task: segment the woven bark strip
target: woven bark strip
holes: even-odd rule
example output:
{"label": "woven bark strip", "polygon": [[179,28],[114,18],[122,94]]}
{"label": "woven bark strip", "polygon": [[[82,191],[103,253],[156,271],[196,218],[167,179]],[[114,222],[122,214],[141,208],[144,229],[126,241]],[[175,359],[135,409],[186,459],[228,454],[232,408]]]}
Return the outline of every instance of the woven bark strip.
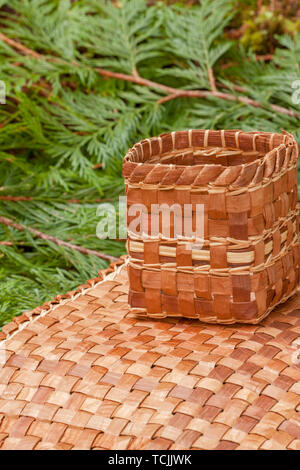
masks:
{"label": "woven bark strip", "polygon": [[[219,131],[205,130],[189,130],[175,132],[144,140],[134,145],[128,152],[123,161],[123,174],[126,184],[127,206],[129,269],[129,303],[136,314],[162,318],[168,316],[195,318],[206,322],[229,323],[239,322],[257,323],[279,304],[294,294],[299,282],[299,225],[297,203],[297,170],[298,146],[293,136],[287,133],[245,132],[238,130]],[[137,215],[133,208],[135,204],[142,204],[138,230],[131,230]],[[203,208],[201,223],[203,227],[200,245],[196,230],[199,225],[198,214],[199,207]],[[178,227],[185,227],[187,206],[190,232],[178,234]],[[171,210],[167,214],[169,222],[164,219],[163,204]],[[181,210],[171,209],[174,203]]]}

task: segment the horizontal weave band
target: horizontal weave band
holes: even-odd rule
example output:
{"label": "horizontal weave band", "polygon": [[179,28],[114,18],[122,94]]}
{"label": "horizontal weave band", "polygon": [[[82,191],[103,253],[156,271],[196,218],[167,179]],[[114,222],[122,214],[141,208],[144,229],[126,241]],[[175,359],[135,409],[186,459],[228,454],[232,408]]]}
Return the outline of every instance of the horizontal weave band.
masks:
{"label": "horizontal weave band", "polygon": [[257,272],[238,271],[224,272],[208,272],[182,270],[165,267],[156,270],[145,266],[139,267],[133,264],[129,264],[129,278],[130,284],[129,303],[134,308],[133,312],[159,318],[170,316],[189,318],[197,318],[202,321],[209,322],[216,322],[228,324],[238,322],[255,324],[262,320],[276,305],[287,300],[295,291],[299,282],[299,270],[294,271],[294,266],[299,260],[299,246],[294,246],[270,265]]}

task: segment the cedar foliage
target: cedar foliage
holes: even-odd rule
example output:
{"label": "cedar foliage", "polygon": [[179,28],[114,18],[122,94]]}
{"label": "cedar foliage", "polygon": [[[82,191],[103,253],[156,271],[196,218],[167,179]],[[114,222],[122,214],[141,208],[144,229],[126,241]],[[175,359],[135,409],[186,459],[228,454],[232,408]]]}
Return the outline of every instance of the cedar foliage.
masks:
{"label": "cedar foliage", "polygon": [[[0,39],[0,79],[6,83],[8,101],[0,106],[0,215],[63,240],[118,257],[125,252],[124,242],[109,240],[99,240],[96,236],[97,215],[96,210],[100,199],[117,201],[124,188],[121,173],[122,158],[128,147],[138,140],[167,131],[191,128],[240,128],[244,130],[291,131],[300,139],[300,108],[292,100],[292,83],[299,78],[300,34],[284,35],[277,38],[278,46],[271,61],[258,60],[252,51],[245,52],[238,42],[228,38],[226,33],[236,16],[236,2],[225,0],[206,0],[170,5],[160,2],[151,2],[151,7],[143,0],[14,0],[0,1],[0,21],[2,34],[39,54],[38,59]],[[35,236],[28,231],[20,231],[0,223],[0,326],[18,314],[77,286],[106,266],[107,262],[94,256],[86,255]],[[234,100],[226,100],[212,94],[203,98],[180,97],[164,101],[167,91],[152,83],[147,86],[97,73],[97,68],[128,75],[182,90],[212,90],[211,70],[219,91],[249,98],[259,103],[260,108]],[[272,104],[294,111],[299,117],[272,110]],[[244,88],[237,92],[236,85]]]}

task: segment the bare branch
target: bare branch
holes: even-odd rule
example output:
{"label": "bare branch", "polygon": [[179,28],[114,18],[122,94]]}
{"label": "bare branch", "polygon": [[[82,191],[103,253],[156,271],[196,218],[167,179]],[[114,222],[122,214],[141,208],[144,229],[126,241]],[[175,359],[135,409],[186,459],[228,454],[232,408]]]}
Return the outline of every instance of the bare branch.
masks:
{"label": "bare branch", "polygon": [[9,196],[0,196],[0,200],[11,201],[15,202],[24,201],[32,201],[33,199],[32,197],[18,196],[11,196],[7,195]]}
{"label": "bare branch", "polygon": [[213,70],[210,66],[208,69],[208,73],[210,85],[212,91],[215,92],[217,91],[215,79],[214,75]]}
{"label": "bare branch", "polygon": [[[168,95],[157,102],[160,104],[179,97],[201,98],[216,97],[220,99],[239,102],[258,108],[265,108],[262,104],[257,101],[242,95],[235,95],[217,91],[214,82],[214,77],[210,75],[210,80],[212,91],[204,90],[183,90],[167,86],[141,77],[137,74],[130,75],[112,71],[101,68],[96,68],[95,71],[104,77],[117,79],[133,83],[153,89],[159,89]],[[26,55],[28,55],[36,59],[57,62],[60,60],[56,58],[49,58],[38,53],[24,46],[18,42],[7,37],[2,33],[0,33],[0,39]],[[299,117],[297,112],[273,104],[269,104],[270,108],[277,112],[293,117]],[[80,65],[76,62],[71,62],[75,67]],[[236,85],[236,90],[239,90]]]}
{"label": "bare branch", "polygon": [[119,260],[116,257],[80,246],[69,243],[47,234],[41,232],[31,227],[26,226],[16,223],[10,219],[5,217],[0,217],[0,223],[4,225],[10,226],[18,230],[23,231],[27,231],[31,233],[37,237],[54,243],[59,246],[64,246],[69,249],[78,251],[86,255],[92,255],[110,262],[113,262]]}

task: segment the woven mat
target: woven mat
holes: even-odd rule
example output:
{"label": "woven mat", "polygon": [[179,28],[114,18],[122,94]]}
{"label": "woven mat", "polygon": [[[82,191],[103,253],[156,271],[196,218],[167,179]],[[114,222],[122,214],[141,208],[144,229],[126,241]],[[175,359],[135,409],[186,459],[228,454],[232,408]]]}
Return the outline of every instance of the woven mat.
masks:
{"label": "woven mat", "polygon": [[251,326],[243,325],[219,326],[203,324],[193,321],[168,319],[161,321],[139,319],[130,313],[127,303],[127,281],[126,264],[108,269],[103,280],[99,277],[78,290],[19,317],[3,328],[0,355],[0,449],[7,449],[228,449],[300,449],[300,367],[295,344],[300,332],[300,293],[273,312],[259,325]]}

